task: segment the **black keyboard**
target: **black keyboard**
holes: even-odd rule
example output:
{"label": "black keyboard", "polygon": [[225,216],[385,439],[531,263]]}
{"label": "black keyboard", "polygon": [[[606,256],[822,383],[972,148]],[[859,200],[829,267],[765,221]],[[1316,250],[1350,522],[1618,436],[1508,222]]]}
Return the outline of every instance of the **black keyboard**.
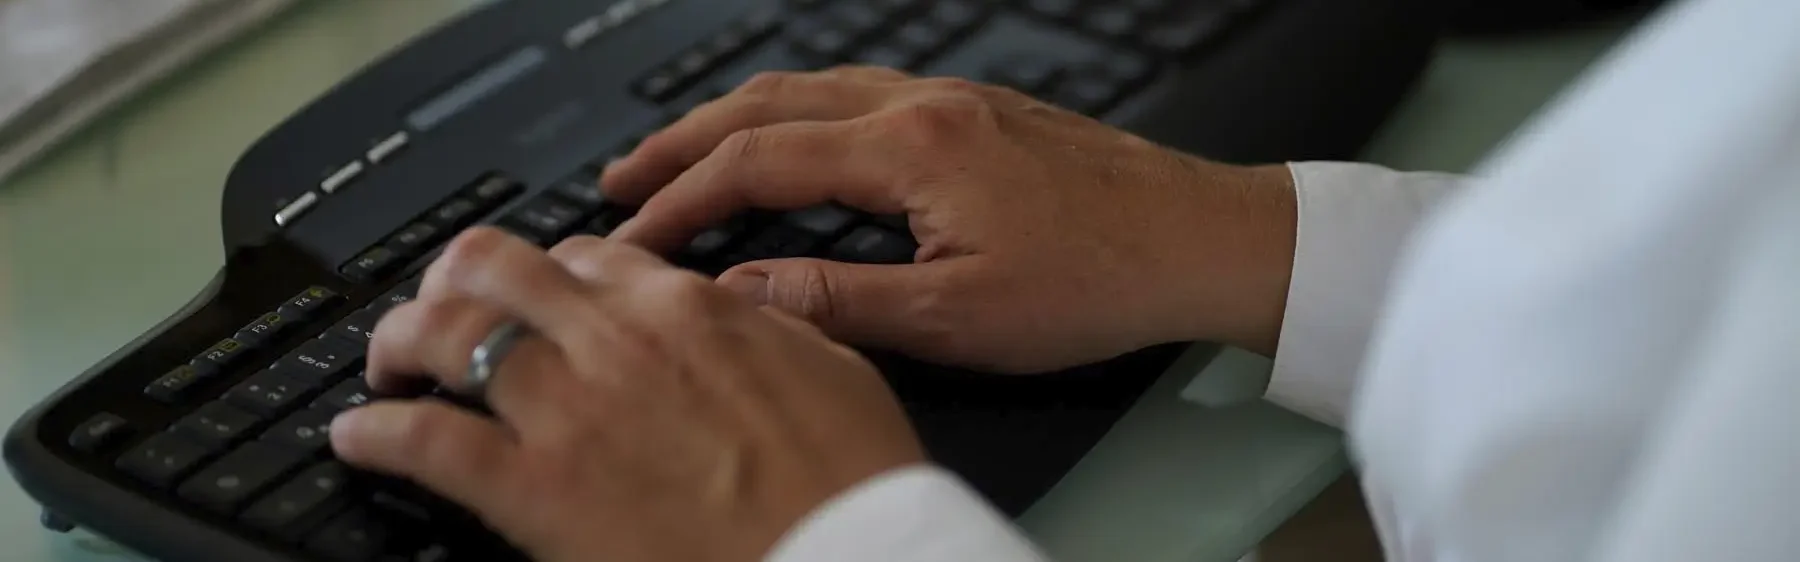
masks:
{"label": "black keyboard", "polygon": [[[632,0],[616,3],[517,1],[488,4],[421,37],[342,83],[263,137],[239,159],[222,194],[226,265],[192,303],[47,399],[11,427],[4,458],[23,488],[46,507],[45,525],[58,530],[82,525],[143,553],[172,561],[386,561],[509,560],[520,555],[461,509],[412,484],[351,469],[332,458],[326,429],[333,414],[374,400],[360,368],[370,333],[383,311],[414,297],[420,273],[447,239],[475,224],[495,224],[546,247],[577,233],[607,234],[635,211],[604,199],[594,187],[599,168],[657,129],[760,72],[864,63],[1002,84],[1201,155],[1240,162],[1352,157],[1404,93],[1428,56],[1435,25],[1428,0],[1022,0],[1010,3],[963,0]],[[1058,482],[1167,367],[1181,348],[1163,346],[1039,377],[994,377],[870,349],[936,461],[956,471],[1009,514],[1019,514]],[[904,263],[916,250],[904,219],[829,205],[789,212],[752,211],[712,228],[668,259],[711,275],[744,261],[801,255],[864,263]]]}

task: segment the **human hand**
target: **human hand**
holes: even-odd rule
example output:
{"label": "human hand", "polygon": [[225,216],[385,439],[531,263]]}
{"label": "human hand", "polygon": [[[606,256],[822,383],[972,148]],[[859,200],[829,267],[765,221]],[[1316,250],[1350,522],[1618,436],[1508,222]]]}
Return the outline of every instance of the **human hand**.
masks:
{"label": "human hand", "polygon": [[579,235],[545,251],[496,230],[478,227],[460,236],[428,270],[417,299],[394,308],[379,321],[368,354],[366,377],[377,392],[393,392],[423,377],[458,389],[474,348],[504,321],[516,320],[530,329],[502,359],[484,395],[493,420],[433,399],[380,401],[341,414],[329,432],[339,457],[354,465],[410,479],[465,507],[534,558],[545,562],[602,560],[622,562],[758,560],[799,520],[834,495],[876,474],[923,461],[923,453],[896,402],[870,363],[805,322],[770,308],[754,306],[695,274],[672,268],[640,248]]}
{"label": "human hand", "polygon": [[657,133],[605,171],[600,183],[607,196],[642,208],[611,237],[666,253],[745,208],[796,209],[832,201],[878,214],[905,215],[920,246],[912,265],[875,265],[792,259],[746,263],[721,274],[718,281],[750,297],[804,317],[838,340],[894,350],[918,358],[1009,372],[1045,371],[1103,359],[1158,343],[1209,339],[1271,353],[1277,335],[1291,266],[1295,218],[1291,180],[1284,166],[1233,167],[1177,153],[1107,125],[997,87],[944,78],[915,78],[887,69],[848,67],[823,72],[764,74]]}

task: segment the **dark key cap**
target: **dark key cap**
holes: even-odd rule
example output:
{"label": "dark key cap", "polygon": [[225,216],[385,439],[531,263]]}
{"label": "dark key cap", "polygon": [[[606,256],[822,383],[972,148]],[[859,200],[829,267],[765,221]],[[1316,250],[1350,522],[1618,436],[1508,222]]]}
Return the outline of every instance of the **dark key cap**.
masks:
{"label": "dark key cap", "polygon": [[585,213],[580,209],[556,199],[540,197],[507,216],[507,222],[526,228],[533,232],[552,239],[560,236],[584,218]]}
{"label": "dark key cap", "polygon": [[420,222],[411,224],[392,236],[385,245],[395,252],[403,256],[413,256],[433,245],[441,231],[438,227],[428,223]]}
{"label": "dark key cap", "polygon": [[614,206],[603,209],[597,218],[589,224],[588,229],[592,233],[603,236],[609,234],[634,215],[635,209]]}
{"label": "dark key cap", "polygon": [[287,540],[296,540],[345,499],[343,492],[348,480],[348,473],[344,466],[336,462],[328,461],[312,465],[247,508],[241,517],[243,522]]}
{"label": "dark key cap", "polygon": [[228,515],[236,513],[248,498],[274,483],[276,479],[298,465],[302,459],[301,455],[264,443],[249,441],[187,480],[178,490],[178,495],[183,499],[218,513]]}
{"label": "dark key cap", "polygon": [[684,251],[687,257],[702,259],[711,258],[730,244],[744,231],[745,224],[741,217],[729,220],[724,224],[709,229],[695,236],[686,247]]}
{"label": "dark key cap", "polygon": [[1172,6],[1175,0],[1130,0],[1127,4],[1141,16],[1148,17],[1162,13]]}
{"label": "dark key cap", "polygon": [[393,250],[384,246],[377,246],[368,249],[344,265],[340,270],[343,275],[356,282],[367,282],[380,276],[399,263],[400,255]]}
{"label": "dark key cap", "polygon": [[292,322],[279,312],[268,312],[241,329],[233,338],[249,346],[259,346],[271,340],[282,333]]}
{"label": "dark key cap", "polygon": [[593,212],[599,209],[605,201],[604,197],[597,184],[597,173],[593,174],[582,173],[558,182],[551,187],[551,191],[586,212]]}
{"label": "dark key cap", "polygon": [[430,215],[431,219],[439,226],[446,229],[455,230],[465,225],[475,218],[475,214],[480,208],[477,203],[469,199],[461,197],[457,197],[449,200],[433,210]]}
{"label": "dark key cap", "polygon": [[70,447],[82,452],[89,453],[97,452],[129,436],[131,432],[130,424],[123,418],[115,414],[102,412],[90,418],[71,433],[67,442]]}
{"label": "dark key cap", "polygon": [[800,45],[812,54],[819,56],[829,61],[842,60],[851,46],[852,38],[846,31],[835,28],[823,28],[803,38]]}
{"label": "dark key cap", "polygon": [[164,433],[155,435],[123,455],[114,465],[120,469],[151,485],[161,488],[167,488],[213,452],[209,447],[172,433]]}
{"label": "dark key cap", "polygon": [[492,176],[482,180],[469,191],[470,196],[481,206],[485,208],[491,208],[497,206],[505,200],[523,190],[523,186],[515,181],[504,177]]}
{"label": "dark key cap", "polygon": [[831,18],[838,22],[843,30],[854,36],[863,36],[875,30],[881,26],[884,17],[882,13],[866,3],[860,2],[838,2],[829,8],[828,12]]}
{"label": "dark key cap", "polygon": [[944,0],[935,5],[930,13],[930,18],[945,25],[951,29],[962,30],[975,24],[982,18],[982,12],[978,4],[967,0]]}
{"label": "dark key cap", "polygon": [[1104,6],[1089,12],[1084,19],[1085,25],[1089,28],[1103,35],[1114,37],[1126,37],[1136,32],[1139,27],[1139,16],[1135,11],[1123,6]]}
{"label": "dark key cap", "polygon": [[637,84],[638,93],[644,97],[653,101],[662,102],[670,98],[681,84],[681,76],[677,73],[670,69],[656,71],[643,79]]}
{"label": "dark key cap", "polygon": [[218,371],[205,372],[195,365],[184,365],[175,368],[158,378],[145,388],[145,394],[161,402],[168,403],[174,403],[183,399],[194,385],[209,377]]}
{"label": "dark key cap", "polygon": [[262,371],[250,377],[228,392],[226,399],[232,404],[256,414],[273,417],[282,413],[305,398],[307,393],[314,389],[317,383],[289,378],[272,371]]}
{"label": "dark key cap", "polygon": [[888,227],[897,232],[907,233],[911,232],[910,228],[909,217],[906,215],[879,215],[873,218],[877,223]]}
{"label": "dark key cap", "polygon": [[215,371],[221,371],[228,367],[245,352],[251,347],[233,338],[226,338],[203,351],[194,359],[194,363],[202,365],[201,370],[211,369]]}
{"label": "dark key cap", "polygon": [[306,549],[334,561],[355,562],[369,561],[385,552],[388,539],[388,528],[383,522],[376,519],[364,508],[354,508],[328,522],[307,541]]}
{"label": "dark key cap", "polygon": [[855,213],[840,206],[827,204],[794,211],[785,214],[783,218],[786,223],[821,237],[827,237],[835,235],[849,225],[855,218]]}
{"label": "dark key cap", "polygon": [[1118,86],[1112,82],[1100,77],[1085,75],[1075,75],[1060,85],[1052,95],[1049,101],[1071,110],[1092,116],[1104,109],[1119,92]]}
{"label": "dark key cap", "polygon": [[204,444],[218,448],[224,447],[258,426],[262,420],[253,414],[220,402],[215,401],[208,403],[176,423],[172,430]]}
{"label": "dark key cap", "polygon": [[299,411],[271,427],[260,439],[266,442],[277,445],[294,452],[310,456],[325,450],[329,445],[329,427],[337,411],[316,408]]}
{"label": "dark key cap", "polygon": [[942,47],[947,38],[947,34],[937,25],[924,22],[912,22],[903,26],[895,35],[894,40],[895,44],[913,53],[931,53]]}
{"label": "dark key cap", "polygon": [[1153,69],[1153,63],[1150,57],[1141,53],[1130,51],[1117,51],[1107,55],[1096,65],[1098,69],[1119,82],[1129,84],[1138,82],[1149,77]]}
{"label": "dark key cap", "polygon": [[323,394],[313,403],[313,407],[336,411],[341,411],[364,405],[373,400],[373,393],[363,377],[353,377],[339,383]]}
{"label": "dark key cap", "polygon": [[1070,18],[1076,13],[1080,6],[1080,0],[1028,0],[1027,5],[1028,9],[1039,14],[1056,19],[1065,19]]}
{"label": "dark key cap", "polygon": [[911,49],[904,49],[891,45],[884,44],[865,49],[855,59],[859,64],[903,70],[911,70],[921,59]]}
{"label": "dark key cap", "polygon": [[803,230],[781,223],[777,223],[753,235],[737,250],[725,260],[732,264],[765,259],[806,256],[816,249],[822,239]]}
{"label": "dark key cap", "polygon": [[847,262],[882,264],[897,264],[912,263],[917,247],[915,243],[903,236],[875,227],[860,227],[834,245],[830,253],[831,259]]}
{"label": "dark key cap", "polygon": [[329,330],[332,335],[353,346],[367,346],[373,335],[373,330],[381,315],[382,311],[371,309],[363,309],[351,314]]}
{"label": "dark key cap", "polygon": [[335,380],[356,362],[363,358],[366,351],[366,343],[361,345],[349,344],[332,337],[310,339],[275,362],[269,370],[294,379],[316,385],[321,385]]}
{"label": "dark key cap", "polygon": [[415,298],[422,282],[422,278],[415,277],[397,285],[370,303],[367,308],[383,313],[395,306],[409,301]]}
{"label": "dark key cap", "polygon": [[1062,62],[1045,55],[1044,54],[1021,54],[998,59],[989,71],[991,82],[1033,95],[1041,95],[1047,93],[1061,76],[1064,70]]}
{"label": "dark key cap", "polygon": [[1201,8],[1177,17],[1171,21],[1166,19],[1162,22],[1151,27],[1143,33],[1144,40],[1154,47],[1173,54],[1187,54],[1226,29],[1228,16],[1225,12],[1214,9]]}
{"label": "dark key cap", "polygon": [[315,286],[307,289],[296,295],[280,307],[278,311],[289,320],[297,323],[305,320],[318,311],[328,305],[336,302],[340,297],[337,293],[326,288]]}

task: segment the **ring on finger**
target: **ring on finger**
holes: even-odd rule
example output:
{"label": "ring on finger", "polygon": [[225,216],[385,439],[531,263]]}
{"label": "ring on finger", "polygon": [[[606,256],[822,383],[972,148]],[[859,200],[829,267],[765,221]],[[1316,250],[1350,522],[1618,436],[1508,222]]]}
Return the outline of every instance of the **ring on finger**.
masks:
{"label": "ring on finger", "polygon": [[506,356],[516,345],[519,339],[526,331],[523,325],[515,321],[508,321],[497,325],[471,352],[469,367],[463,382],[461,392],[473,396],[485,398],[486,392],[500,364],[504,362]]}

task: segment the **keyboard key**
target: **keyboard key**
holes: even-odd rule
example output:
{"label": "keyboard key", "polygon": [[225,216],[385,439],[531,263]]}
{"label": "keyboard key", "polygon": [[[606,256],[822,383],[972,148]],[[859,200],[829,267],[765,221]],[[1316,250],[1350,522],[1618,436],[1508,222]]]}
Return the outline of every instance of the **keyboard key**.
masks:
{"label": "keyboard key", "polygon": [[323,287],[315,286],[307,289],[296,295],[280,307],[278,312],[291,321],[298,323],[310,318],[313,314],[338,300],[340,296],[335,292]]}
{"label": "keyboard key", "polygon": [[[366,351],[366,345],[354,345],[332,338],[315,338],[305,342],[274,363],[268,371],[300,381],[305,381],[315,385],[334,380],[354,363],[362,359]],[[364,312],[360,311],[351,317]]]}
{"label": "keyboard key", "polygon": [[175,368],[159,377],[145,388],[144,393],[148,396],[161,402],[173,404],[183,399],[196,384],[212,375],[193,365],[184,365]]}
{"label": "keyboard key", "polygon": [[345,500],[344,490],[348,480],[348,470],[337,462],[325,461],[309,467],[250,506],[240,518],[244,523],[287,540],[296,540],[316,522]]}
{"label": "keyboard key", "polygon": [[1028,0],[1026,4],[1027,9],[1044,16],[1060,20],[1072,18],[1080,8],[1081,0]]}
{"label": "keyboard key", "polygon": [[381,314],[398,305],[414,299],[422,283],[422,277],[414,277],[391,288],[388,292],[373,300],[367,307],[368,310],[374,310]]}
{"label": "keyboard key", "polygon": [[699,259],[711,258],[728,246],[744,231],[745,223],[741,218],[735,218],[723,224],[707,230],[694,237],[683,251],[687,257]]}
{"label": "keyboard key", "polygon": [[765,259],[795,257],[807,255],[814,251],[822,240],[818,237],[790,225],[778,223],[751,236],[741,247],[725,259],[727,263],[733,265],[740,263]]}
{"label": "keyboard key", "polygon": [[178,495],[183,499],[218,513],[227,515],[236,513],[248,498],[274,483],[276,479],[298,465],[302,459],[301,455],[259,442],[249,442],[241,446],[187,480],[178,490]]}
{"label": "keyboard key", "polygon": [[1166,18],[1158,24],[1151,27],[1142,34],[1146,42],[1153,47],[1174,54],[1186,54],[1224,31],[1229,17],[1225,12],[1211,9],[1199,9],[1182,15],[1172,20]]}
{"label": "keyboard key", "polygon": [[588,229],[592,233],[603,236],[608,235],[632,216],[635,210],[617,206],[603,209],[596,219],[589,224]]}
{"label": "keyboard key", "polygon": [[494,208],[517,193],[523,190],[523,185],[513,180],[498,176],[491,176],[480,181],[468,192],[478,205],[484,208]]}
{"label": "keyboard key", "polygon": [[522,227],[529,231],[553,240],[559,237],[583,219],[585,214],[582,210],[559,200],[546,197],[540,197],[510,214],[505,221],[511,224]]}
{"label": "keyboard key", "polygon": [[330,333],[344,342],[354,346],[367,346],[369,341],[373,339],[375,325],[380,318],[382,311],[367,308],[351,314],[330,329]]}
{"label": "keyboard key", "polygon": [[1121,92],[1116,84],[1104,78],[1090,75],[1075,75],[1060,85],[1050,97],[1050,101],[1067,109],[1092,116],[1098,114]]}
{"label": "keyboard key", "polygon": [[281,414],[297,403],[304,399],[306,394],[315,388],[314,383],[286,377],[272,371],[262,371],[250,377],[228,392],[226,398],[231,404],[263,416],[271,417]]}
{"label": "keyboard key", "polygon": [[334,411],[341,411],[365,405],[373,399],[373,393],[363,377],[353,377],[339,383],[323,394],[313,403],[313,407]]}
{"label": "keyboard key", "polygon": [[1127,4],[1141,16],[1146,17],[1154,16],[1168,10],[1174,2],[1174,0],[1130,0]]}
{"label": "keyboard key", "polygon": [[989,68],[987,81],[1033,95],[1041,95],[1049,93],[1063,73],[1065,64],[1041,53],[1021,54],[1000,58]]}
{"label": "keyboard key", "polygon": [[864,50],[854,59],[857,63],[866,65],[890,68],[900,70],[911,70],[919,63],[920,57],[913,51],[885,44],[875,46]]}
{"label": "keyboard key", "polygon": [[397,264],[401,256],[393,250],[384,246],[377,246],[367,250],[343,266],[339,271],[348,278],[357,282],[365,282],[375,279]]}
{"label": "keyboard key", "polygon": [[284,448],[294,452],[310,456],[325,450],[329,445],[329,428],[336,411],[316,408],[300,411],[277,423],[261,436],[261,440]]}
{"label": "keyboard key", "polygon": [[1111,37],[1127,37],[1138,31],[1140,19],[1137,13],[1129,8],[1117,5],[1100,7],[1088,13],[1084,19],[1084,26],[1103,35]]}
{"label": "keyboard key", "polygon": [[232,365],[242,354],[251,348],[235,338],[225,338],[202,352],[193,362],[207,366],[199,367],[203,370],[212,369],[216,371],[220,371]]}
{"label": "keyboard key", "polygon": [[899,264],[912,263],[917,247],[915,243],[903,236],[875,227],[861,227],[834,245],[830,253],[831,260],[858,263],[887,264]]}
{"label": "keyboard key", "polygon": [[430,217],[439,227],[451,230],[456,230],[472,221],[480,207],[477,203],[469,199],[461,197],[456,197],[447,201],[436,208],[430,213]]}
{"label": "keyboard key", "polygon": [[551,192],[563,198],[583,211],[590,213],[598,210],[605,202],[604,197],[598,186],[596,178],[598,174],[591,174],[583,173],[556,183],[550,188]]}
{"label": "keyboard key", "polygon": [[306,549],[334,561],[355,562],[371,561],[387,550],[388,532],[387,526],[373,517],[365,508],[354,508],[336,517],[315,533],[306,543]]}
{"label": "keyboard key", "polygon": [[934,52],[943,47],[948,37],[946,32],[936,25],[930,23],[914,21],[901,27],[894,37],[895,44],[917,54]]}
{"label": "keyboard key", "polygon": [[1153,70],[1153,62],[1149,57],[1141,53],[1130,51],[1116,51],[1104,57],[1097,65],[1099,70],[1120,83],[1133,84],[1148,78]]}
{"label": "keyboard key", "polygon": [[221,449],[261,424],[262,420],[257,416],[221,402],[208,403],[176,423],[172,430],[201,443]]}
{"label": "keyboard key", "polygon": [[951,29],[961,31],[973,26],[980,21],[983,14],[980,7],[976,4],[967,0],[944,0],[935,5],[931,11],[929,17]]}
{"label": "keyboard key", "polygon": [[116,467],[151,485],[166,489],[214,451],[206,446],[175,434],[166,432],[155,435],[122,456],[116,463]]}
{"label": "keyboard key", "polygon": [[856,217],[854,212],[839,206],[827,204],[816,206],[787,213],[783,218],[786,223],[820,237],[830,237],[841,231],[851,223]]}
{"label": "keyboard key", "polygon": [[878,215],[874,217],[874,221],[898,232],[907,233],[911,233],[909,218],[907,215]]}
{"label": "keyboard key", "polygon": [[71,433],[67,441],[68,445],[75,450],[87,453],[97,452],[128,437],[132,430],[130,425],[123,417],[107,412],[103,412],[90,418]]}
{"label": "keyboard key", "polygon": [[234,335],[234,339],[253,347],[263,345],[281,334],[281,333],[293,323],[279,312],[269,312],[246,325]]}
{"label": "keyboard key", "polygon": [[396,253],[405,256],[414,256],[433,245],[442,231],[431,223],[417,222],[409,225],[388,239],[385,245]]}
{"label": "keyboard key", "polygon": [[839,28],[852,36],[859,37],[865,36],[881,27],[884,17],[882,13],[867,3],[852,1],[836,3],[830,7],[828,12],[831,18],[839,24]]}

